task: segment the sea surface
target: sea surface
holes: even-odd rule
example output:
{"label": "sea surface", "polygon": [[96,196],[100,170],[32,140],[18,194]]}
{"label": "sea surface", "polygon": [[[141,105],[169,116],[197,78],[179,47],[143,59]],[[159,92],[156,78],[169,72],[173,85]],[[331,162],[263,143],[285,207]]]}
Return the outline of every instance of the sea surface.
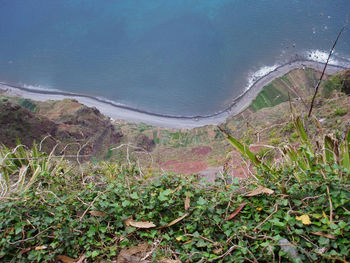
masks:
{"label": "sea surface", "polygon": [[[255,80],[297,56],[318,61],[324,61],[340,29],[350,17],[350,0],[167,0],[0,0],[0,81],[42,89],[52,89],[91,95],[130,106],[138,109],[162,114],[190,116],[211,114],[224,109],[238,96],[252,85]],[[339,40],[330,63],[350,66],[350,25]]]}

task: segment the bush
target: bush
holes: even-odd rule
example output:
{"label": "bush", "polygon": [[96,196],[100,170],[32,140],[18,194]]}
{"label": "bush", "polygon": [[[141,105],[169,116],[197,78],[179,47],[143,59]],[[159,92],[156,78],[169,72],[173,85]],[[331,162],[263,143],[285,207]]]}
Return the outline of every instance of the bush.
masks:
{"label": "bush", "polygon": [[347,114],[348,110],[347,108],[338,108],[340,109],[336,109],[334,112],[334,116],[343,116]]}
{"label": "bush", "polygon": [[[0,203],[0,214],[2,239],[0,241],[0,256],[2,261],[32,262],[37,261],[51,261],[58,255],[66,255],[76,259],[83,254],[91,262],[100,259],[115,259],[121,248],[135,245],[142,241],[153,243],[156,239],[161,241],[157,251],[158,259],[167,256],[167,247],[177,252],[182,261],[198,262],[202,259],[213,260],[227,252],[229,256],[221,258],[223,262],[241,262],[254,259],[258,261],[269,262],[279,257],[283,262],[294,261],[291,254],[280,244],[286,240],[292,251],[296,252],[300,261],[314,261],[340,258],[344,258],[350,248],[349,239],[350,228],[349,207],[350,193],[348,181],[341,180],[338,176],[340,168],[319,165],[318,172],[307,172],[307,176],[300,182],[292,174],[300,173],[299,168],[279,170],[282,188],[268,180],[269,172],[260,169],[259,174],[267,176],[263,184],[275,193],[269,195],[248,197],[236,191],[239,187],[237,180],[228,186],[219,182],[210,189],[202,187],[197,181],[175,176],[165,175],[146,184],[143,180],[133,180],[129,170],[122,170],[114,181],[100,184],[92,183],[81,187],[77,180],[74,185],[63,176],[53,178],[41,177],[41,184],[26,193]],[[141,222],[151,221],[157,226],[148,230],[125,225],[128,218]],[[330,188],[330,195],[333,208],[330,207],[325,180]],[[190,208],[186,212],[185,207],[186,195],[190,201]],[[184,218],[172,226],[165,227],[178,218]],[[307,216],[311,223],[301,221],[300,216]]]}
{"label": "bush", "polygon": [[152,246],[152,260],[162,262],[163,258],[177,257],[183,262],[215,261],[220,262],[332,262],[348,260],[350,232],[349,133],[342,142],[329,135],[325,136],[322,146],[310,142],[299,118],[294,121],[301,142],[298,148],[286,144],[282,150],[283,154],[279,165],[258,158],[244,145],[225,133],[231,143],[249,160],[256,166],[255,180],[240,182],[236,178],[228,186],[226,177],[218,178],[214,184],[206,185],[196,177],[184,177],[173,175],[166,175],[145,180],[136,168],[107,162],[99,163],[97,168],[90,167],[83,182],[89,178],[90,183],[82,184],[80,172],[70,164],[63,166],[60,173],[41,173],[25,191],[10,192],[0,200],[0,260],[4,262],[51,262],[61,254],[78,260],[83,254],[88,262],[115,260],[122,249],[146,242]]}

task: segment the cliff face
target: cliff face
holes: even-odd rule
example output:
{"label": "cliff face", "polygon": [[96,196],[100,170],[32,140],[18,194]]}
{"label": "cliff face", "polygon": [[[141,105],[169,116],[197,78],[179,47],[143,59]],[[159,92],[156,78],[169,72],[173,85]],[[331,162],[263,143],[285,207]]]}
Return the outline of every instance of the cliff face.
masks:
{"label": "cliff face", "polygon": [[[34,141],[39,142],[46,137],[43,143],[44,151],[50,151],[57,144],[56,152],[60,154],[64,154],[68,155],[73,154],[88,155],[100,157],[105,155],[109,146],[119,143],[123,135],[120,131],[117,131],[110,121],[95,108],[89,108],[73,100],[52,101],[42,102],[35,102],[28,100],[19,98],[3,97],[0,103],[0,142],[8,147],[12,147],[16,145],[18,139],[25,145],[31,146]],[[83,158],[88,159],[89,157]]]}
{"label": "cliff face", "polygon": [[[215,171],[210,175],[214,175],[223,167],[234,177],[246,177],[248,173],[246,164],[241,162],[240,154],[232,151],[232,147],[222,135],[216,126],[211,125],[190,130],[168,129],[142,124],[120,122],[115,125],[121,129],[130,142],[137,141],[133,139],[143,134],[147,136],[155,142],[155,146],[151,153],[143,154],[129,150],[129,158],[140,162],[145,166],[149,165],[152,169],[165,170],[185,174],[198,173],[207,175],[208,171]],[[285,125],[291,120],[291,115],[289,103],[289,96],[298,114],[305,114],[308,110],[315,85],[320,77],[320,73],[308,68],[304,69],[296,69],[281,77],[276,79],[266,86],[248,108],[239,115],[230,117],[222,124],[234,137],[247,144],[253,144],[251,150],[265,156],[271,156],[271,151],[263,145],[276,145],[286,142],[294,143],[297,135],[293,127]],[[330,77],[322,86],[316,101],[313,113],[320,121],[325,132],[337,130],[341,135],[350,118],[350,97],[340,92],[346,79],[343,75],[346,71]],[[124,149],[114,151],[110,159],[117,158],[122,161]],[[325,92],[325,84],[331,87]],[[328,79],[328,75],[323,78]],[[337,86],[333,87],[334,82]]]}
{"label": "cliff face", "polygon": [[[57,153],[88,155],[96,156],[102,159],[117,160],[121,162],[131,161],[138,162],[143,166],[155,170],[165,170],[184,174],[199,173],[213,167],[220,169],[224,163],[231,168],[235,176],[246,177],[245,166],[238,162],[239,158],[232,158],[232,148],[214,125],[189,130],[167,129],[144,124],[129,123],[122,121],[112,122],[95,108],[90,108],[70,99],[55,101],[37,102],[21,98],[7,97],[3,94],[0,98],[0,142],[11,147],[16,145],[16,139],[19,138],[23,144],[31,145],[34,140],[38,142],[48,135],[53,136],[45,139],[44,149],[48,151],[58,143]],[[284,127],[286,122],[290,120],[289,95],[299,114],[305,111],[309,104],[313,89],[321,73],[308,69],[297,69],[275,80],[263,90],[247,109],[239,115],[230,117],[222,124],[236,138],[248,144],[255,144],[252,150],[263,153],[267,150],[263,148],[264,144],[278,144],[286,141],[293,142],[296,135],[292,127]],[[324,83],[316,102],[314,112],[322,124],[325,130],[336,127],[340,134],[350,119],[349,103],[350,97],[341,92],[349,88],[349,70],[331,77]],[[117,148],[116,144],[124,144]]]}
{"label": "cliff face", "polygon": [[[0,101],[0,142],[5,145],[9,147],[13,147],[17,145],[17,140],[20,139],[21,143],[30,146],[32,145],[33,141],[39,141],[45,136],[49,134],[55,136],[57,132],[58,126],[57,124],[43,116],[38,115],[31,111],[13,102],[4,99]],[[50,145],[52,148],[52,141]]]}

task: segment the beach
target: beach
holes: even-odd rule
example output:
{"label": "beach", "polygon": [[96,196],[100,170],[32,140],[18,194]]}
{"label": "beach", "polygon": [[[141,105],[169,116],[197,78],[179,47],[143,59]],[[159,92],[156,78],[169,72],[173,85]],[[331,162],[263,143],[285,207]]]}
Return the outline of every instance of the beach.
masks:
{"label": "beach", "polygon": [[[209,125],[216,125],[222,123],[230,116],[237,115],[249,106],[252,101],[264,87],[275,79],[284,75],[292,70],[299,68],[311,68],[321,72],[324,67],[324,63],[307,60],[296,60],[279,66],[270,72],[256,80],[254,84],[246,91],[231,101],[233,102],[225,109],[219,112],[214,113],[210,115],[200,116],[176,116],[166,115],[144,111],[111,101],[100,98],[87,95],[53,90],[34,89],[6,83],[0,82],[0,89],[5,90],[9,95],[13,95],[38,101],[70,99],[74,99],[83,104],[90,107],[96,107],[103,114],[115,120],[123,120],[138,123],[142,122],[150,125],[168,128],[189,129]],[[333,74],[346,68],[347,67],[336,65],[327,65],[326,74]]]}

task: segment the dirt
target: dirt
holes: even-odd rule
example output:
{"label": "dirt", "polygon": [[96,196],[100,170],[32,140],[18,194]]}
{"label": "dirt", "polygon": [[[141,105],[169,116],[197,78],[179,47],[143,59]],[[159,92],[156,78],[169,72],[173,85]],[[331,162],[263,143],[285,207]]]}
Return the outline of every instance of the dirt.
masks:
{"label": "dirt", "polygon": [[89,155],[89,157],[82,158],[82,160],[88,160],[91,156],[104,157],[108,150],[108,147],[118,144],[123,136],[121,132],[116,130],[115,126],[95,108],[90,108],[79,103],[73,100],[51,101],[43,102],[33,102],[36,106],[35,111],[29,110],[18,104],[20,98],[13,98],[9,97],[0,99],[0,143],[10,147],[16,146],[18,138],[25,145],[31,147],[34,141],[39,142],[50,134],[50,138],[45,140],[43,144],[45,151],[49,152],[56,144],[60,145],[56,148],[57,154],[75,155],[79,152],[80,155]]}
{"label": "dirt", "polygon": [[193,154],[198,155],[196,156],[200,155],[204,155],[204,156],[209,154],[212,150],[212,148],[208,146],[204,146],[200,147],[197,147],[192,149],[191,152]]}

